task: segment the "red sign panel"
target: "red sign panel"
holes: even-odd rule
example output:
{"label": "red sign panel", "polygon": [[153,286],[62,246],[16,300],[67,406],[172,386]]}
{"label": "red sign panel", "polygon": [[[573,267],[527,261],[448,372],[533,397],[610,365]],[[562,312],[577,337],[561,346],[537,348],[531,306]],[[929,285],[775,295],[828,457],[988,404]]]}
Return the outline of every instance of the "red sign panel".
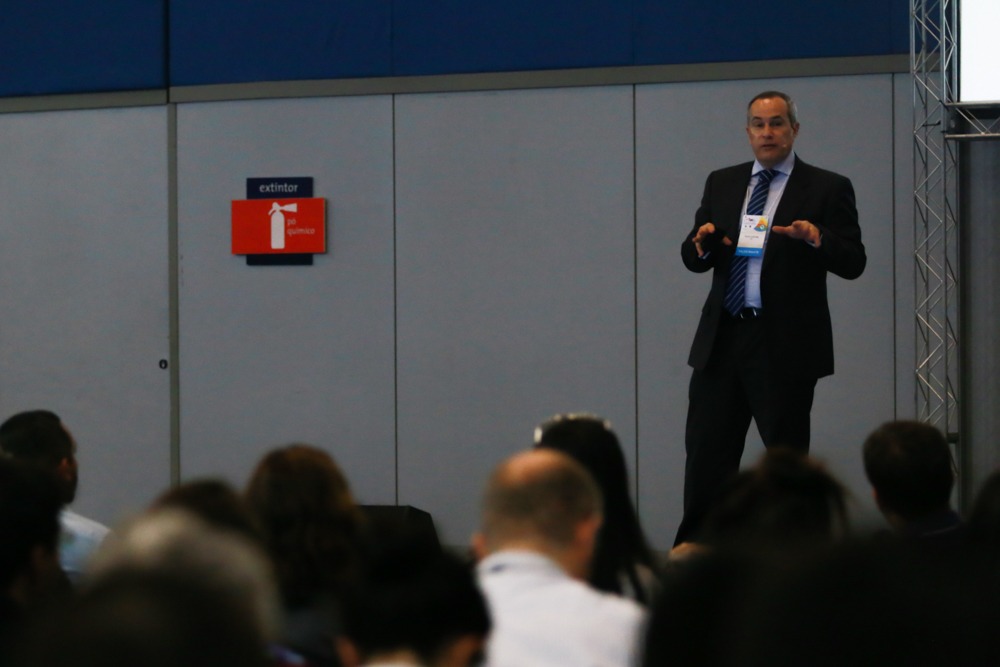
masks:
{"label": "red sign panel", "polygon": [[326,253],[325,217],[325,200],[321,198],[304,198],[300,199],[269,199],[233,200],[231,208],[232,232],[232,253],[238,255],[276,254]]}

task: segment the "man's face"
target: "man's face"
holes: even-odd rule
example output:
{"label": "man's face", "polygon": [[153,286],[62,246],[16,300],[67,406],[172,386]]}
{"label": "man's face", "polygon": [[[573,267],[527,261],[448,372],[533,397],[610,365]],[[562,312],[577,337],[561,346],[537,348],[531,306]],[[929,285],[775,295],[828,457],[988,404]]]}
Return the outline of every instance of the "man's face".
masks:
{"label": "man's face", "polygon": [[747,132],[751,147],[758,162],[766,168],[772,168],[786,158],[790,153],[799,128],[797,123],[793,125],[789,119],[787,103],[780,97],[758,99],[750,106]]}

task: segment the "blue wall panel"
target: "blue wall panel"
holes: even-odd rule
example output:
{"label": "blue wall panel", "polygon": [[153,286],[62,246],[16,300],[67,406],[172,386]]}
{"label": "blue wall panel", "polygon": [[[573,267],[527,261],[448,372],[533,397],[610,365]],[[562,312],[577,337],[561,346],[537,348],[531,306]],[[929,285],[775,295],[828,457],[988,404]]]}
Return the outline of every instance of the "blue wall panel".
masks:
{"label": "blue wall panel", "polygon": [[807,3],[800,0],[775,0],[764,7],[730,0],[681,3],[651,0],[477,0],[345,0],[334,4],[307,0],[290,3],[279,0],[216,0],[207,6],[197,0],[171,0],[171,85],[182,85],[282,80],[415,75],[570,68],[896,54],[908,52],[908,0],[848,0],[836,3]]}
{"label": "blue wall panel", "polygon": [[0,29],[0,96],[146,89],[188,85],[549,69],[898,54],[908,52],[908,0],[849,0],[815,3],[798,0],[774,0],[765,6],[727,0],[680,3],[661,0],[403,0],[103,0],[87,3],[77,0],[36,0],[5,7]]}
{"label": "blue wall panel", "polygon": [[170,39],[171,86],[264,81],[386,76],[391,74],[391,0],[341,0],[334,2],[307,0],[292,2],[285,0],[212,0],[171,0]]}
{"label": "blue wall panel", "polygon": [[93,2],[58,0],[32,0],[28,2],[3,2],[0,24],[0,96],[113,91],[163,88],[165,84],[165,55],[164,32],[165,0],[102,0]]}
{"label": "blue wall panel", "polygon": [[882,0],[889,3],[890,22],[889,29],[890,53],[899,54],[907,54],[910,50],[910,11],[909,0]]}
{"label": "blue wall panel", "polygon": [[778,59],[879,55],[908,52],[908,0],[850,0],[839,2],[803,2],[799,0],[773,0],[767,3],[744,3],[727,0],[714,0],[697,3],[679,3],[660,0],[634,0],[636,5],[636,65],[746,61]]}
{"label": "blue wall panel", "polygon": [[476,0],[398,0],[394,9],[394,73],[399,75],[528,70],[631,65],[633,60],[632,0]]}

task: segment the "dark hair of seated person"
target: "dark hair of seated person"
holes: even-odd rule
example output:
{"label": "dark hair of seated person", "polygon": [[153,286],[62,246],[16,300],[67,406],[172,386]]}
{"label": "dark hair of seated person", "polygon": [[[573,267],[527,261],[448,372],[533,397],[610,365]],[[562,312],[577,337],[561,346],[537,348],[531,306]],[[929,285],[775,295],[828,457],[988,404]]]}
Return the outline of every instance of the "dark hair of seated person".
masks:
{"label": "dark hair of seated person", "polygon": [[464,651],[464,664],[477,664],[491,626],[487,603],[477,584],[471,564],[429,542],[420,531],[397,524],[382,523],[370,526],[365,536],[361,574],[342,596],[343,634],[351,651],[356,651],[362,663],[402,651],[414,654],[423,665],[432,666],[443,663],[442,656],[448,653],[453,659],[455,650]]}
{"label": "dark hair of seated person", "polygon": [[882,667],[886,665],[905,665],[909,667],[973,666],[997,664],[996,629],[1000,624],[1000,574],[994,558],[959,550],[927,557],[916,542],[867,539],[844,542],[801,559],[792,567],[770,569],[770,577],[744,598],[744,615],[739,630],[731,637],[733,664],[743,667],[845,667]]}
{"label": "dark hair of seated person", "polygon": [[672,566],[663,578],[662,587],[651,607],[642,647],[642,667],[726,667],[736,664],[731,661],[732,638],[742,623],[742,605],[749,592],[755,587],[765,563],[747,551],[723,549],[705,550]]}
{"label": "dark hair of seated person", "polygon": [[909,419],[884,423],[867,437],[861,449],[865,473],[876,493],[880,509],[888,510],[907,521],[912,521],[949,508],[955,476],[951,452],[943,431],[930,424]]}
{"label": "dark hair of seated person", "polygon": [[6,594],[18,576],[29,570],[34,550],[41,549],[54,554],[57,548],[61,502],[55,480],[49,475],[32,465],[0,455],[0,551],[0,593]]}
{"label": "dark hair of seated person", "polygon": [[354,501],[346,477],[334,460],[326,451],[310,445],[295,444],[270,451],[261,459],[252,473],[245,491],[247,504],[263,532],[267,547],[275,564],[280,589],[287,607],[292,608],[309,605],[320,599],[337,596],[339,589],[355,575],[358,564],[357,546],[363,520],[361,511]]}
{"label": "dark hair of seated person", "polygon": [[187,510],[214,527],[233,531],[259,544],[263,544],[263,536],[256,521],[239,492],[225,480],[211,478],[204,478],[186,482],[164,492],[152,504],[153,509],[173,508]]}
{"label": "dark hair of seated person", "polygon": [[59,417],[53,412],[46,410],[32,410],[15,414],[0,424],[0,450],[17,460],[30,461],[50,469],[55,467],[60,460],[74,455],[72,438],[63,426]]}
{"label": "dark hair of seated person", "polygon": [[737,548],[760,548],[779,551],[792,547],[824,547],[833,543],[847,531],[846,492],[842,484],[817,461],[795,450],[774,447],[768,450],[754,466],[740,472],[728,482],[707,514],[697,540],[709,545]]}
{"label": "dark hair of seated person", "polygon": [[603,520],[597,536],[589,583],[596,589],[621,595],[628,589],[638,602],[648,603],[652,596],[651,585],[656,569],[654,556],[641,526],[629,493],[626,461],[618,438],[608,422],[594,415],[582,414],[567,414],[554,417],[540,425],[535,431],[535,446],[539,448],[551,448],[567,454],[586,468],[599,487],[603,498]]}
{"label": "dark hair of seated person", "polygon": [[70,595],[70,585],[58,562],[57,545],[59,530],[59,515],[62,501],[56,481],[51,475],[32,464],[0,456],[0,665],[9,664],[7,655],[10,642],[20,635],[23,626],[37,611]]}
{"label": "dark hair of seated person", "polygon": [[995,551],[1000,551],[1000,470],[995,470],[985,480],[977,493],[967,519],[968,537],[972,544],[990,548]]}

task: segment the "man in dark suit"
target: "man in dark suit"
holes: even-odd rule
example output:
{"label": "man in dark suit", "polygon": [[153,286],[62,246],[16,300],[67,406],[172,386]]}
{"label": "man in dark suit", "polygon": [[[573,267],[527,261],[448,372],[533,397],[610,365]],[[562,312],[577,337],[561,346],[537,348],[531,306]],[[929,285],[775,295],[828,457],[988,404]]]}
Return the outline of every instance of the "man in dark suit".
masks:
{"label": "man in dark suit", "polygon": [[784,446],[808,452],[813,394],[817,379],[833,372],[832,330],[826,292],[827,272],[852,280],[862,274],[866,263],[852,184],[846,177],[803,163],[792,150],[799,128],[794,102],[784,93],[768,91],[755,96],[748,106],[746,131],[756,160],[710,173],[693,228],[681,246],[684,266],[695,272],[713,271],[712,283],[688,359],[693,368],[686,428],[685,513],[676,541],[688,540],[721,486],[738,471],[750,422],[754,419],[766,447]]}

